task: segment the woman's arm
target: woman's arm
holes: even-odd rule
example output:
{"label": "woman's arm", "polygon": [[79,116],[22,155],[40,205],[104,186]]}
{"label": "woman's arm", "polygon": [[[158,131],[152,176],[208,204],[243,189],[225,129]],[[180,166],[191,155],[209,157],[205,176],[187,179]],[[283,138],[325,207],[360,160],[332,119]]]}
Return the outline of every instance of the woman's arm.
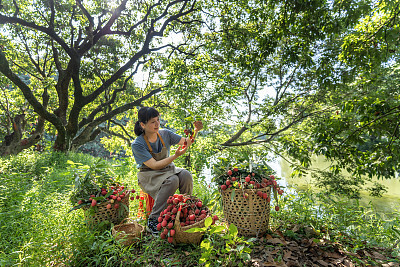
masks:
{"label": "woman's arm", "polygon": [[150,168],[155,170],[159,170],[164,168],[174,161],[177,158],[182,155],[187,151],[188,147],[188,146],[183,149],[182,150],[180,145],[173,155],[159,161],[157,161],[153,158],[151,158],[143,163]]}

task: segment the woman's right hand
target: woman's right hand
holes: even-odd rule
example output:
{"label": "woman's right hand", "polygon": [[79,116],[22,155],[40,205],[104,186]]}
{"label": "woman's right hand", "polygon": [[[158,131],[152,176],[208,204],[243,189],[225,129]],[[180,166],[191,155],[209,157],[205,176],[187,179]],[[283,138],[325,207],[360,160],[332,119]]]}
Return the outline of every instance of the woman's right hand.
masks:
{"label": "woman's right hand", "polygon": [[187,138],[185,144],[183,146],[179,146],[175,152],[175,156],[178,157],[184,154],[188,149],[192,143],[190,138]]}

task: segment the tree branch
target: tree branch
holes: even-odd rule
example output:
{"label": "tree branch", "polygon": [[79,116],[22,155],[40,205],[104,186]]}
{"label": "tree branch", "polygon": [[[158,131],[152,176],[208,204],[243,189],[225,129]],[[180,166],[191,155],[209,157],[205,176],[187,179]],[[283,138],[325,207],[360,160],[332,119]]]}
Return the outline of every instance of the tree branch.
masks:
{"label": "tree branch", "polygon": [[33,94],[30,88],[14,73],[13,73],[9,67],[9,65],[4,53],[0,49],[0,71],[18,87],[22,92],[25,98],[32,106],[36,113],[37,113],[44,118],[50,122],[56,127],[59,132],[65,132],[61,121],[55,115],[48,112],[44,107],[36,98]]}
{"label": "tree branch", "polygon": [[52,28],[47,28],[25,20],[15,17],[8,17],[1,14],[0,15],[0,25],[3,24],[18,24],[38,31],[42,32],[46,34],[56,41],[65,51],[69,56],[73,57],[74,55],[74,51],[68,47],[68,46],[61,37],[56,34]]}
{"label": "tree branch", "polygon": [[129,147],[131,144],[131,142],[129,138],[127,138],[123,135],[119,133],[114,132],[104,127],[98,127],[98,129],[110,135],[112,135],[120,138],[124,140],[127,144]]}
{"label": "tree branch", "polygon": [[120,114],[140,105],[142,102],[148,99],[152,96],[162,91],[162,87],[150,91],[147,95],[146,95],[130,103],[124,105],[113,110],[94,120],[86,126],[86,127],[73,141],[73,146],[79,146],[85,143],[88,137],[91,133],[95,127],[106,121],[110,120],[116,115]]}
{"label": "tree branch", "polygon": [[[193,7],[185,12],[182,12],[182,8],[179,13],[175,15],[171,15],[164,23],[160,31],[156,32],[154,30],[154,21],[149,29],[141,50],[140,50],[124,65],[120,68],[107,80],[98,88],[93,92],[89,95],[84,98],[82,104],[85,105],[93,101],[102,93],[113,83],[122,76],[122,74],[132,66],[136,62],[142,57],[147,54],[151,52],[149,48],[152,39],[156,36],[162,36],[163,32],[170,22],[180,17],[184,16],[194,11]],[[190,1],[188,0],[179,0],[172,3],[176,3],[182,1]]]}

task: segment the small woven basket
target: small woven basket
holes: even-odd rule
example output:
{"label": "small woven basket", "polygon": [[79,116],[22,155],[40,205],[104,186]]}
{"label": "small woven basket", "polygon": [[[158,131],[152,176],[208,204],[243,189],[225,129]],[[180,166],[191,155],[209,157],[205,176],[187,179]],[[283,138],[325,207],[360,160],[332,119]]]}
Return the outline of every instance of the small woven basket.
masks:
{"label": "small woven basket", "polygon": [[[265,233],[268,229],[270,210],[270,202],[266,199],[260,197],[256,194],[257,190],[267,194],[270,198],[270,186],[265,188],[257,189],[231,189],[221,190],[224,216],[226,220],[229,224],[233,223],[238,229],[238,234],[244,236],[257,236]],[[248,198],[244,198],[243,194],[248,193]]]}
{"label": "small woven basket", "polygon": [[174,244],[192,244],[199,245],[203,236],[204,232],[196,232],[192,233],[184,232],[187,230],[193,228],[201,228],[205,226],[205,219],[210,216],[208,216],[200,221],[197,222],[191,225],[181,227],[180,222],[180,215],[181,211],[178,211],[176,215],[175,221],[174,225],[175,233],[173,241]]}
{"label": "small woven basket", "polygon": [[120,242],[120,244],[127,246],[129,246],[139,241],[141,238],[143,234],[145,227],[139,224],[135,221],[130,218],[125,218],[119,225],[115,225],[112,229],[112,234],[116,240]]}
{"label": "small woven basket", "polygon": [[[104,221],[108,221],[114,224],[118,224],[122,222],[122,220],[129,216],[129,191],[122,200],[119,209],[115,209],[113,206],[111,209],[107,209],[108,201],[100,203],[101,204],[96,205],[94,211],[88,206],[83,207],[84,211],[85,219],[90,226],[96,225]],[[126,208],[123,206],[121,204],[125,204]],[[112,204],[113,205],[116,203]]]}

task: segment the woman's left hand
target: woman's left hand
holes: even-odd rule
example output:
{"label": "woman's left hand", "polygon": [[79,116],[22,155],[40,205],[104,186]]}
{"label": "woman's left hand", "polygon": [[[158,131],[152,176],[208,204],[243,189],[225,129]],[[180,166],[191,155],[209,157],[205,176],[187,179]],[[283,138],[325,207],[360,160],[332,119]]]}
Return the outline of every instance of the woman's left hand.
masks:
{"label": "woman's left hand", "polygon": [[203,123],[200,121],[195,121],[194,124],[194,131],[198,132],[199,131],[202,129],[203,129]]}

